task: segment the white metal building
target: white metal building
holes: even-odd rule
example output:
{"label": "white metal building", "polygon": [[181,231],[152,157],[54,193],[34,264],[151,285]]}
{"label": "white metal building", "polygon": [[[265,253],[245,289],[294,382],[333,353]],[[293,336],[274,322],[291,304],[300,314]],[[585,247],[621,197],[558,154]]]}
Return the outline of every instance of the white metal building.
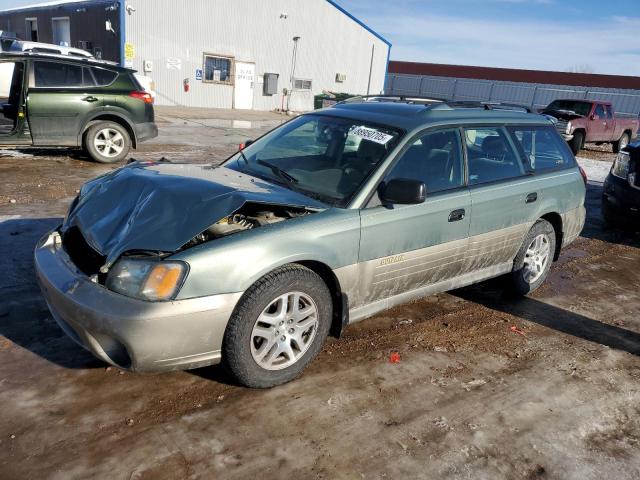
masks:
{"label": "white metal building", "polygon": [[[283,108],[297,111],[312,110],[314,95],[327,91],[359,94],[382,93],[391,44],[331,0],[143,0],[126,0],[122,5],[122,20],[124,27],[123,63],[154,78],[157,93],[156,104],[266,110]],[[265,73],[277,78],[276,83],[265,81]],[[283,94],[285,87],[289,93]]]}

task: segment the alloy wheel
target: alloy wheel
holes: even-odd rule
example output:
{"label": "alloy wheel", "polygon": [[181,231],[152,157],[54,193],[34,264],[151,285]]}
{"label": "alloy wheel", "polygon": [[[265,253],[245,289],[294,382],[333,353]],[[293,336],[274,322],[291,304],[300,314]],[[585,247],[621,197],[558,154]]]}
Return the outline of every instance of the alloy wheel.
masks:
{"label": "alloy wheel", "polygon": [[269,370],[280,370],[295,364],[305,353],[312,344],[318,329],[318,308],[311,297],[301,292],[289,292],[272,300],[259,316],[254,325],[251,336],[251,353],[254,360],[260,367]]}
{"label": "alloy wheel", "polygon": [[534,283],[542,276],[549,261],[551,253],[550,242],[548,236],[545,234],[538,234],[533,240],[526,251],[524,261],[523,276],[525,281],[530,284]]}
{"label": "alloy wheel", "polygon": [[122,134],[116,130],[111,128],[105,128],[98,131],[94,138],[94,145],[97,151],[102,155],[109,158],[116,157],[121,154],[125,146],[125,140]]}

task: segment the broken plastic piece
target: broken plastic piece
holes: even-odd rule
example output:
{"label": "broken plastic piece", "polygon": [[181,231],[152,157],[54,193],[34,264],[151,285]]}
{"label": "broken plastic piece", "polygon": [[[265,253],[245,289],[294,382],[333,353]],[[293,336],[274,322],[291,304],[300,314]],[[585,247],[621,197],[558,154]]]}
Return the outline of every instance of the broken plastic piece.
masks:
{"label": "broken plastic piece", "polygon": [[392,352],[389,358],[390,363],[398,363],[401,361],[401,357],[399,353],[397,352]]}
{"label": "broken plastic piece", "polygon": [[514,325],[513,324],[510,328],[511,331],[517,334],[524,336],[526,336],[526,333],[518,328]]}

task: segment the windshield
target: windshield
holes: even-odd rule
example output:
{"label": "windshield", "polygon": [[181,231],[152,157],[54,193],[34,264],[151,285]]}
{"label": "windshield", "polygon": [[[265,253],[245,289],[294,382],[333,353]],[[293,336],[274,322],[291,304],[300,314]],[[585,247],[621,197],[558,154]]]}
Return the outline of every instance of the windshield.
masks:
{"label": "windshield", "polygon": [[301,116],[274,130],[234,155],[223,165],[227,168],[242,171],[299,192],[333,206],[345,206],[362,184],[397,142],[400,133],[393,129],[373,125],[362,121],[310,114]]}
{"label": "windshield", "polygon": [[591,108],[591,103],[582,101],[562,100],[556,100],[549,104],[546,110],[560,110],[573,112],[581,116],[588,116],[590,112]]}

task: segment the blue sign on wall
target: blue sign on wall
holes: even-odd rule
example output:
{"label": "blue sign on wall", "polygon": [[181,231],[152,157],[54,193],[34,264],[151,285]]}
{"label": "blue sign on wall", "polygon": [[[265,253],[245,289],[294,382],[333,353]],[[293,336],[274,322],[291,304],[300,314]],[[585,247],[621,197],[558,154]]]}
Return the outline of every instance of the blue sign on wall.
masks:
{"label": "blue sign on wall", "polygon": [[196,69],[196,71],[195,76],[196,80],[202,80],[202,76],[203,72],[202,69]]}

